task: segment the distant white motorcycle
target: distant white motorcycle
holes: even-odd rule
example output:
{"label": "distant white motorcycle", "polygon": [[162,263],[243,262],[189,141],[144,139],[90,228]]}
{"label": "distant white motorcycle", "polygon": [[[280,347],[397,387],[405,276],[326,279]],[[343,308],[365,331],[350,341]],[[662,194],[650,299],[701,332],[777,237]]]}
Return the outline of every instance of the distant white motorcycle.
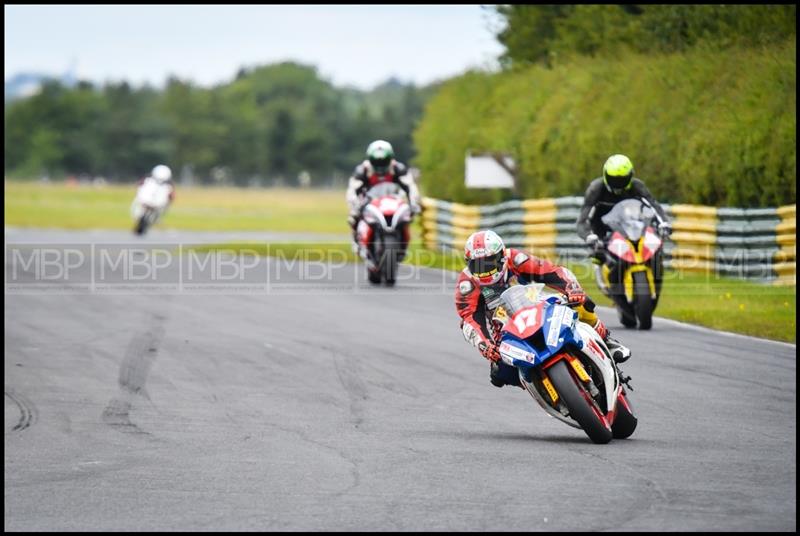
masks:
{"label": "distant white motorcycle", "polygon": [[134,200],[131,206],[131,213],[135,223],[134,232],[138,235],[142,235],[153,225],[159,220],[166,210],[169,204],[173,186],[165,182],[160,183],[151,177],[147,177],[139,187]]}

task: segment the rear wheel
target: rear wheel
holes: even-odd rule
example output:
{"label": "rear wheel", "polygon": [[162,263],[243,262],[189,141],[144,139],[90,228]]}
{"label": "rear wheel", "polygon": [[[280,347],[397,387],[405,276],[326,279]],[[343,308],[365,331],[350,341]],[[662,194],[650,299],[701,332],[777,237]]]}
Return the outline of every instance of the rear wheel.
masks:
{"label": "rear wheel", "polygon": [[569,365],[562,359],[547,369],[547,373],[558,394],[562,398],[568,409],[571,417],[578,422],[584,431],[594,443],[605,444],[612,440],[612,431],[606,424],[605,420],[596,404],[584,387],[579,381],[574,379],[569,370]]}
{"label": "rear wheel", "polygon": [[638,423],[638,419],[633,414],[630,402],[624,395],[624,389],[617,402],[617,415],[612,426],[612,433],[614,438],[619,439],[624,439],[629,437],[635,430]]}
{"label": "rear wheel", "polygon": [[654,306],[654,302],[651,295],[650,286],[647,277],[646,272],[635,272],[633,276],[634,306],[636,316],[639,322],[639,328],[643,330],[649,330],[652,325],[652,317]]}

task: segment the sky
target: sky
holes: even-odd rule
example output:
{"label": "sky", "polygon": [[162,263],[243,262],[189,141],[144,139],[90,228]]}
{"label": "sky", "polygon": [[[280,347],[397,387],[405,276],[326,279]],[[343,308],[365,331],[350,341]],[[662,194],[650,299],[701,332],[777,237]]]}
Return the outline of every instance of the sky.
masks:
{"label": "sky", "polygon": [[206,87],[231,81],[240,68],[291,60],[317,67],[319,75],[336,85],[369,89],[391,77],[421,85],[462,73],[469,68],[494,69],[502,48],[492,33],[500,23],[490,9],[475,5],[157,5],[50,5],[5,5],[5,80],[23,71],[60,75],[72,67],[77,77],[97,83],[125,80],[135,85],[162,87],[170,74]]}

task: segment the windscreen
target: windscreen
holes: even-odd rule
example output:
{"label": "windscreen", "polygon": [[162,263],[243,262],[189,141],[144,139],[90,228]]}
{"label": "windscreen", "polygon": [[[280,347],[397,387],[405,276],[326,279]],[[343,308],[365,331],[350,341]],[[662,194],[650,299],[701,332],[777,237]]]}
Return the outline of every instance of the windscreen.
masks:
{"label": "windscreen", "polygon": [[372,199],[388,195],[396,195],[404,193],[401,187],[395,183],[385,182],[376,185],[369,189],[366,195]]}
{"label": "windscreen", "polygon": [[521,309],[535,304],[545,298],[544,285],[540,283],[533,283],[528,285],[518,285],[512,286],[503,292],[500,298],[500,304],[508,315],[510,317]]}
{"label": "windscreen", "polygon": [[650,224],[655,216],[655,211],[648,205],[638,199],[626,199],[616,204],[611,211],[600,219],[612,230],[622,232],[624,235],[633,240],[638,240],[641,236],[646,226]]}

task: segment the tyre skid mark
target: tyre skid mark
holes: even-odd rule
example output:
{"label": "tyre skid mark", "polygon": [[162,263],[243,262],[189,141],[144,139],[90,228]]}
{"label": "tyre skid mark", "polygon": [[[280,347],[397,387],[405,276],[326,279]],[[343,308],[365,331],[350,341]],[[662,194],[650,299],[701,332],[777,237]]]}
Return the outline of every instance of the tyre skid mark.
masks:
{"label": "tyre skid mark", "polygon": [[159,314],[151,314],[148,319],[148,326],[142,331],[134,335],[128,346],[120,367],[118,382],[120,393],[109,401],[102,414],[103,422],[124,432],[139,434],[150,435],[130,420],[130,412],[137,397],[142,397],[148,401],[150,398],[145,388],[148,376],[158,353],[158,347],[165,333],[163,325],[165,317]]}
{"label": "tyre skid mark", "polygon": [[5,396],[12,400],[18,408],[20,412],[20,417],[18,422],[12,429],[13,432],[19,432],[24,430],[35,424],[38,419],[38,411],[33,403],[29,401],[26,397],[10,388],[5,388],[4,391]]}

